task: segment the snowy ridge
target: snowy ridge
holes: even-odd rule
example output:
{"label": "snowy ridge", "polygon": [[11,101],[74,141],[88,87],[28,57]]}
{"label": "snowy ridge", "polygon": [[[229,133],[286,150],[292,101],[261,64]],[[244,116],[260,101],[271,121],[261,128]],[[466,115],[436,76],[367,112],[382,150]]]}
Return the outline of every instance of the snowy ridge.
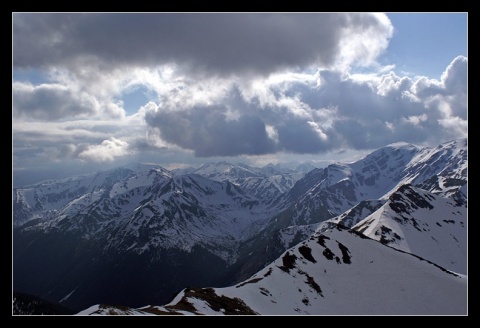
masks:
{"label": "snowy ridge", "polygon": [[467,207],[455,203],[452,199],[442,197],[409,185],[404,185],[390,195],[389,199],[383,206],[360,222],[352,228],[375,240],[400,250],[415,254],[434,262],[449,270],[467,275]]}
{"label": "snowy ridge", "polygon": [[390,194],[405,184],[412,184],[437,194],[450,197],[460,192],[467,182],[467,139],[462,139],[445,143],[434,148],[424,148],[405,143],[397,143],[389,145],[371,153],[358,161],[350,163],[338,163],[330,165],[323,169],[316,169],[310,172],[293,186],[289,192],[281,197],[281,202],[293,203],[290,210],[293,211],[290,225],[312,224],[330,219],[343,213],[359,203],[368,200],[387,200]]}
{"label": "snowy ridge", "polygon": [[[191,314],[223,315],[228,314],[301,315],[467,315],[467,278],[450,272],[424,259],[385,246],[356,232],[337,227],[323,233],[316,233],[307,240],[283,253],[281,257],[247,280],[234,286],[223,288],[206,288],[186,289],[176,296],[172,302],[164,306],[148,306],[159,314],[181,314],[180,309]],[[80,313],[84,315],[95,312],[88,309]]]}

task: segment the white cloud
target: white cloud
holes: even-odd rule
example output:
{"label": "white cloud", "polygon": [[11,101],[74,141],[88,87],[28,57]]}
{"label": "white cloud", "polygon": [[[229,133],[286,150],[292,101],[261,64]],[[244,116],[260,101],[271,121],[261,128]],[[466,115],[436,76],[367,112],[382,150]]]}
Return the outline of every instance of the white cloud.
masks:
{"label": "white cloud", "polygon": [[382,76],[378,85],[377,86],[377,93],[382,96],[386,96],[390,94],[394,94],[400,97],[405,90],[409,90],[412,84],[412,80],[407,77],[398,77],[395,73],[391,72],[387,74]]}
{"label": "white cloud", "polygon": [[462,92],[466,90],[467,82],[466,78],[468,71],[467,67],[468,63],[467,58],[462,56],[457,56],[449,65],[442,75],[441,79],[446,89],[451,93],[458,91]]}
{"label": "white cloud", "polygon": [[112,161],[119,157],[125,156],[129,153],[128,148],[128,143],[114,137],[109,138],[111,139],[105,140],[101,143],[102,144],[89,146],[78,155],[78,158],[92,161],[97,162],[101,162]]}
{"label": "white cloud", "polygon": [[278,132],[274,126],[270,125],[266,125],[266,127],[265,127],[268,137],[274,141],[276,143],[278,143]]}
{"label": "white cloud", "polygon": [[422,114],[422,115],[413,116],[409,116],[406,118],[402,118],[402,121],[409,123],[413,125],[417,125],[421,123],[421,122],[425,122],[427,120],[427,116],[426,114]]}
{"label": "white cloud", "polygon": [[328,138],[326,134],[325,134],[317,123],[313,121],[307,121],[307,124],[311,126],[313,129],[319,136],[322,140],[326,140]]}
{"label": "white cloud", "polygon": [[[390,39],[393,33],[393,27],[387,17],[383,14],[376,14],[363,18],[361,23],[357,22],[360,18],[356,15],[348,15],[346,19],[350,21],[342,32],[342,37],[339,43],[340,47],[335,68],[345,70],[352,65],[365,66],[375,65],[377,57],[386,50]],[[378,25],[370,23],[374,20],[379,21]]]}
{"label": "white cloud", "polygon": [[468,122],[458,117],[450,117],[445,119],[441,119],[438,121],[440,125],[441,126],[445,128],[445,133],[447,137],[454,138],[458,138],[462,137],[464,138],[468,137]]}

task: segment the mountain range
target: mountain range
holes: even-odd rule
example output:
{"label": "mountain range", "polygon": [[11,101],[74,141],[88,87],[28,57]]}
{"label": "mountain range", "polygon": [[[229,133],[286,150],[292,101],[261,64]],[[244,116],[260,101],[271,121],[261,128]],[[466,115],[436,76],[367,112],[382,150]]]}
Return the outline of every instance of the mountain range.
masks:
{"label": "mountain range", "polygon": [[[157,165],[136,164],[97,173],[13,188],[13,289],[59,303],[86,314],[118,313],[123,314],[466,314],[467,262],[467,139],[445,143],[433,148],[397,143],[381,148],[354,162],[334,164],[305,173],[271,165],[261,168],[223,162],[211,163],[195,169],[169,171]],[[120,308],[105,304],[123,304]]]}

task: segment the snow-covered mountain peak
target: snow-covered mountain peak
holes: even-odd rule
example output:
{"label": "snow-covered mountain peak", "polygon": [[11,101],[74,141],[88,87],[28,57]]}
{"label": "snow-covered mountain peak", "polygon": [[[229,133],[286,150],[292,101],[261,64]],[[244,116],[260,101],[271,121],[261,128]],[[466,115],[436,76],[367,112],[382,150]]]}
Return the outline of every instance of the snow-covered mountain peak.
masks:
{"label": "snow-covered mountain peak", "polygon": [[410,162],[410,161],[422,148],[414,145],[403,142],[398,142],[386,146],[372,152],[356,162],[352,163],[352,167],[364,166],[366,169],[370,165],[375,165],[381,169],[388,167],[393,168],[405,165]]}

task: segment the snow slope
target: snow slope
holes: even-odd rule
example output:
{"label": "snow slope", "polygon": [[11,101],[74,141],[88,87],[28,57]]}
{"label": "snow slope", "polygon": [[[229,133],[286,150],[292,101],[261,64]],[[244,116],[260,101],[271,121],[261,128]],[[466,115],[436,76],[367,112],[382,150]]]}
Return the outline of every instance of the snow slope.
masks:
{"label": "snow slope", "polygon": [[[210,288],[186,289],[176,296],[173,301],[165,306],[153,306],[160,312],[178,313],[179,308],[195,314],[223,315],[228,314],[303,315],[467,315],[467,278],[448,271],[422,258],[386,246],[355,231],[337,227],[330,230],[312,235],[309,239],[286,251],[281,257],[247,280],[234,286],[223,288]],[[88,310],[81,314],[90,314]]]}
{"label": "snow slope", "polygon": [[356,230],[371,238],[397,249],[418,255],[438,264],[447,269],[467,275],[467,210],[466,206],[456,204],[454,200],[442,197],[409,185],[404,185],[390,195],[389,199],[383,206],[360,222],[354,225],[352,229]]}

